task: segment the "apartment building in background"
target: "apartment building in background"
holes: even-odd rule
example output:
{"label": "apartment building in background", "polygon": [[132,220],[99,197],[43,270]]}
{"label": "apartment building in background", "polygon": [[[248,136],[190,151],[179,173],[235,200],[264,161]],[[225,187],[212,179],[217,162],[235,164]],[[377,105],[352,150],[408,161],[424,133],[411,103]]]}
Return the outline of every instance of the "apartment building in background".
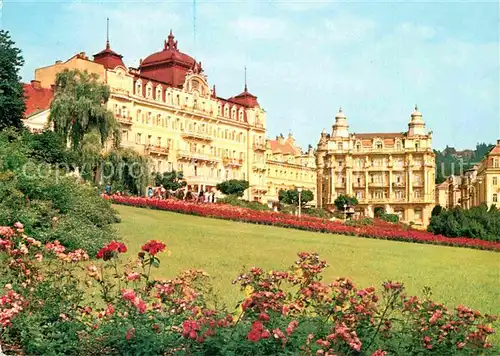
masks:
{"label": "apartment building in background", "polygon": [[[265,166],[265,175],[267,183],[267,190],[266,199],[269,201],[278,201],[279,190],[283,190],[295,189],[298,187],[312,191],[316,198],[316,165],[314,152],[311,146],[304,152],[297,144],[291,132],[286,139],[281,133],[275,140],[267,140],[266,149]],[[315,200],[309,205],[316,205]]]}
{"label": "apartment building in background", "polygon": [[355,207],[356,215],[373,217],[376,209],[399,215],[402,221],[412,222],[417,226],[425,227],[428,223],[435,203],[435,157],[432,147],[432,132],[427,132],[422,115],[415,106],[406,131],[390,133],[350,133],[347,118],[341,108],[336,116],[331,133],[322,132],[317,149],[317,205],[332,210],[336,198],[342,194],[357,197],[359,204]]}

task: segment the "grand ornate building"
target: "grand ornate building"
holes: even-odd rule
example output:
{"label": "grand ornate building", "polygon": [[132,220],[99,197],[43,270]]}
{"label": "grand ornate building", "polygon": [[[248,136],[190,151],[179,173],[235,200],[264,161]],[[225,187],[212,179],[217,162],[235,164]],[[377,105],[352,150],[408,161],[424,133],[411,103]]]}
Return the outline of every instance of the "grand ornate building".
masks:
{"label": "grand ornate building", "polygon": [[317,150],[317,202],[319,207],[332,208],[335,200],[340,194],[356,196],[359,202],[355,209],[358,215],[373,216],[377,207],[388,213],[398,214],[403,222],[413,222],[417,225],[427,226],[435,200],[434,186],[435,168],[435,160],[432,148],[432,132],[427,133],[422,115],[415,106],[406,132],[390,133],[351,133],[344,113],[340,109],[335,119],[331,134],[322,131]]}
{"label": "grand ornate building", "polygon": [[[266,199],[269,201],[277,201],[279,192],[282,188],[284,190],[293,189],[300,187],[312,191],[316,198],[316,166],[314,153],[312,147],[309,147],[308,151],[303,152],[301,148],[297,146],[293,135],[289,134],[287,138],[282,135],[277,136],[275,140],[267,140],[264,172],[267,180],[267,190]],[[311,202],[314,206],[314,202]]]}
{"label": "grand ornate building", "polygon": [[179,50],[177,41],[171,31],[161,50],[146,57],[137,68],[127,68],[121,55],[112,50],[108,40],[104,50],[94,55],[92,60],[82,52],[63,62],[58,60],[53,65],[36,69],[34,82],[25,86],[30,107],[37,106],[36,102],[40,102],[38,109],[26,113],[26,124],[34,129],[47,121],[50,101],[46,97],[55,81],[56,74],[67,68],[84,70],[98,74],[100,79],[109,85],[111,92],[108,108],[113,111],[121,125],[122,135],[122,146],[131,148],[150,157],[156,170],[161,172],[173,169],[183,171],[188,184],[193,190],[212,189],[219,182],[229,179],[246,179],[250,184],[245,199],[262,201],[267,191],[265,172],[256,162],[265,162],[265,152],[266,114],[257,101],[257,97],[249,92],[246,85],[240,94],[227,98],[217,96],[215,86],[210,87],[200,62]]}
{"label": "grand ornate building", "polygon": [[111,92],[108,108],[113,112],[120,123],[122,136],[121,145],[135,150],[150,157],[154,170],[161,172],[172,170],[182,171],[189,187],[195,191],[213,189],[217,183],[230,179],[246,179],[251,184],[244,198],[264,202],[278,200],[278,190],[300,187],[316,192],[316,175],[314,154],[311,148],[305,153],[296,145],[293,137],[279,137],[275,140],[266,140],[266,113],[259,104],[256,96],[249,92],[246,83],[243,92],[230,98],[217,97],[215,85],[210,87],[200,62],[179,50],[178,44],[171,31],[161,50],[142,59],[138,68],[126,67],[121,55],[112,50],[108,39],[104,49],[90,58],[80,52],[64,62],[59,60],[53,64],[35,70],[35,79],[24,87],[27,100],[27,109],[25,113],[25,123],[32,131],[39,131],[47,127],[56,74],[66,69],[78,69],[99,75],[99,79],[109,85]]}

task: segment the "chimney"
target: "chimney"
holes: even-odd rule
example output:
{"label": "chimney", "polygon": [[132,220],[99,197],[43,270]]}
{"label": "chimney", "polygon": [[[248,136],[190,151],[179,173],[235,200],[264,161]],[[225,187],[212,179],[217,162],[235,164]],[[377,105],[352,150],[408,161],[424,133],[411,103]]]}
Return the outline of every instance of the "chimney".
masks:
{"label": "chimney", "polygon": [[31,86],[35,89],[39,89],[41,88],[41,84],[40,81],[35,80],[31,80]]}
{"label": "chimney", "polygon": [[62,60],[57,60],[56,59],[55,64],[61,64],[62,62]]}
{"label": "chimney", "polygon": [[497,139],[497,146],[500,146],[500,139]]}

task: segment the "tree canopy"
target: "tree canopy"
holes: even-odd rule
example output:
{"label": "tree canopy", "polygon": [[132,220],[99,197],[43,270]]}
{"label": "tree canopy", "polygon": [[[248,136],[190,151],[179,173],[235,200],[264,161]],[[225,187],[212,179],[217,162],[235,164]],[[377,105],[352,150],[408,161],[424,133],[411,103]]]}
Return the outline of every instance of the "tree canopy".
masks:
{"label": "tree canopy", "polygon": [[356,197],[341,194],[335,199],[334,203],[337,209],[343,211],[344,209],[344,205],[346,205],[350,207],[354,206],[358,204],[358,201]]}
{"label": "tree canopy", "polygon": [[23,86],[20,80],[19,71],[24,63],[24,60],[21,54],[21,50],[15,46],[15,44],[11,39],[8,31],[0,30],[0,130],[10,127],[21,128],[25,110],[25,102]]}
{"label": "tree canopy", "polygon": [[[297,189],[283,190],[283,189],[279,191],[279,201],[284,204],[290,204],[298,206],[299,204],[299,194]],[[303,190],[301,193],[301,206],[303,206],[314,199],[314,193],[309,190]]]}
{"label": "tree canopy", "polygon": [[156,186],[163,185],[165,189],[175,191],[185,186],[187,184],[183,178],[183,174],[181,171],[177,171],[173,170],[175,171],[165,172],[161,174],[160,172],[154,173],[154,182]]}
{"label": "tree canopy", "polygon": [[55,95],[50,108],[50,121],[54,123],[54,131],[71,142],[71,147],[75,150],[80,149],[85,135],[94,130],[98,130],[102,146],[112,135],[115,141],[115,145],[118,145],[119,135],[119,125],[114,117],[113,113],[108,110],[105,105],[110,96],[110,89],[106,84],[98,82],[98,75],[87,71],[71,70],[67,69],[57,74],[56,79],[56,83]]}
{"label": "tree canopy", "polygon": [[245,180],[239,180],[234,179],[226,181],[225,181],[221,183],[217,184],[216,188],[224,194],[229,195],[234,195],[240,197],[244,196],[243,195],[245,190],[249,188],[249,182]]}

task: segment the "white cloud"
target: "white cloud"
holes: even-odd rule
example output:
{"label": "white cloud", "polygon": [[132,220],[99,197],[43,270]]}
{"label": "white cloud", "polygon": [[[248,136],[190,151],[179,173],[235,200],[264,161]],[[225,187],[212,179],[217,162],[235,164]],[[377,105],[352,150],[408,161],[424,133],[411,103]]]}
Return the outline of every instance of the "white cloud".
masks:
{"label": "white cloud", "polygon": [[256,17],[241,17],[234,21],[229,23],[229,29],[236,32],[237,35],[251,39],[273,39],[282,37],[285,33],[287,26],[285,22],[279,19],[274,18]]}
{"label": "white cloud", "polygon": [[407,22],[401,24],[396,28],[396,32],[406,37],[417,37],[425,40],[434,38],[436,34],[436,30],[432,27],[423,25],[419,25]]}
{"label": "white cloud", "polygon": [[342,44],[351,44],[354,42],[362,41],[372,36],[376,28],[376,25],[374,21],[364,18],[357,17],[349,15],[342,16],[338,16],[325,22],[324,37],[333,43]]}

